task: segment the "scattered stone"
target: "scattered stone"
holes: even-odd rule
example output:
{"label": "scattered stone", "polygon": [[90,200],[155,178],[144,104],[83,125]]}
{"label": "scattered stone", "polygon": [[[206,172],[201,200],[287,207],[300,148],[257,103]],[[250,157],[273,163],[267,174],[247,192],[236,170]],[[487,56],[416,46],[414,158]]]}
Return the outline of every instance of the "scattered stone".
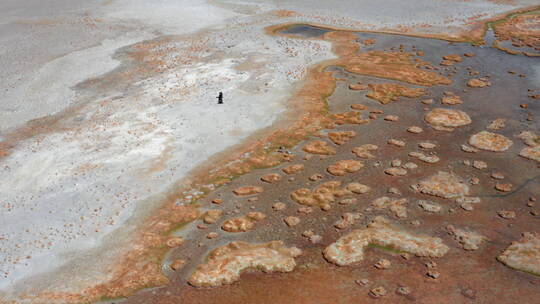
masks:
{"label": "scattered stone", "polygon": [[358,91],[362,90],[366,90],[368,87],[368,86],[361,83],[357,83],[355,84],[351,84],[349,85],[349,89],[354,90],[358,90]]}
{"label": "scattered stone", "polygon": [[474,88],[482,88],[487,86],[491,86],[491,82],[486,78],[480,78],[476,79],[471,79],[467,82],[467,86]]}
{"label": "scattered stone", "polygon": [[208,233],[206,237],[209,239],[214,239],[218,237],[219,236],[218,233],[214,232],[209,232],[211,233]]}
{"label": "scattered stone", "polygon": [[170,268],[175,271],[181,269],[185,265],[186,261],[181,259],[175,259],[169,266]]}
{"label": "scattered stone", "polygon": [[253,229],[256,223],[260,221],[266,217],[266,215],[260,212],[251,212],[243,216],[230,219],[224,222],[221,228],[225,231],[233,233],[241,232],[245,232]]}
{"label": "scattered stone", "polygon": [[494,120],[487,126],[487,129],[492,130],[498,130],[504,128],[506,124],[506,119],[502,118],[498,118]]}
{"label": "scattered stone", "polygon": [[474,289],[467,288],[465,289],[463,289],[461,293],[464,297],[471,299],[476,299],[476,291],[472,290]]}
{"label": "scattered stone", "polygon": [[424,118],[434,129],[439,130],[448,131],[452,131],[456,127],[464,126],[470,124],[472,121],[470,117],[464,112],[459,110],[448,109],[442,108],[436,108],[427,113]]}
{"label": "scattered stone", "polygon": [[383,269],[381,270],[389,269],[391,266],[391,262],[389,260],[385,259],[381,259],[375,263],[374,267],[378,269]]}
{"label": "scattered stone", "polygon": [[448,55],[441,57],[445,60],[456,62],[462,62],[463,59],[459,55],[455,54],[450,54],[452,55]]}
{"label": "scattered stone", "polygon": [[516,217],[516,213],[514,211],[506,210],[501,210],[496,213],[502,218],[507,219],[514,219]]}
{"label": "scattered stone", "polygon": [[417,158],[418,159],[424,162],[429,163],[435,163],[440,161],[440,159],[438,156],[434,155],[425,155],[424,153],[418,152],[414,152],[414,151],[407,154],[411,157]]}
{"label": "scattered stone", "polygon": [[222,210],[210,210],[206,212],[203,218],[203,222],[207,224],[212,224],[214,223],[222,216],[223,212]]}
{"label": "scattered stone", "polygon": [[531,273],[540,277],[540,237],[537,233],[525,232],[520,240],[512,243],[502,254],[497,257],[499,261],[508,266],[515,269]]}
{"label": "scattered stone", "polygon": [[308,214],[312,213],[313,212],[313,208],[308,206],[303,206],[299,208],[298,208],[297,212],[303,214],[307,215]]}
{"label": "scattered stone", "polygon": [[421,142],[417,145],[421,148],[424,149],[432,149],[438,146],[434,143],[428,142]]}
{"label": "scattered stone", "polygon": [[346,174],[347,173],[353,173],[358,171],[365,166],[363,164],[361,161],[353,160],[340,160],[335,163],[327,168],[327,171],[331,174],[337,176],[342,176]]}
{"label": "scattered stone", "polygon": [[375,157],[372,153],[371,155],[371,151],[376,151],[378,148],[378,146],[371,144],[366,144],[361,146],[353,148],[352,151],[355,154],[360,158],[367,159],[375,158]]}
{"label": "scattered stone", "polygon": [[355,182],[353,182],[348,184],[347,183],[346,189],[351,192],[353,193],[360,194],[364,194],[370,191],[371,189],[369,186]]}
{"label": "scattered stone", "polygon": [[477,160],[474,160],[472,164],[473,167],[480,170],[487,169],[487,167],[488,167],[486,162]]}
{"label": "scattered stone", "polygon": [[512,190],[513,186],[511,183],[498,183],[495,185],[495,189],[502,192],[510,192]]}
{"label": "scattered stone", "polygon": [[461,145],[461,150],[468,153],[477,153],[479,150],[468,145],[464,144]]}
{"label": "scattered stone", "polygon": [[343,214],[341,219],[334,223],[334,227],[338,228],[339,229],[346,229],[355,224],[356,221],[362,217],[362,214],[358,213],[354,213],[348,212]]}
{"label": "scattered stone", "polygon": [[341,131],[339,132],[329,132],[328,135],[331,141],[338,145],[343,145],[357,135],[355,131]]}
{"label": "scattered stone", "polygon": [[356,283],[361,286],[365,286],[369,284],[370,282],[369,280],[364,278],[365,279],[355,280],[355,284]]}
{"label": "scattered stone", "polygon": [[416,126],[412,126],[408,128],[407,131],[414,134],[418,134],[423,132],[423,129],[420,127]]}
{"label": "scattered stone", "polygon": [[322,155],[332,155],[336,154],[336,150],[333,147],[329,146],[327,142],[320,140],[316,140],[310,142],[303,146],[303,150],[308,153]]}
{"label": "scattered stone", "polygon": [[400,295],[409,295],[411,292],[410,288],[406,286],[400,286],[396,289],[396,293]]}
{"label": "scattered stone", "polygon": [[274,203],[272,207],[274,211],[281,211],[285,209],[286,208],[286,204],[285,204],[281,202],[278,202]]}
{"label": "scattered stone", "polygon": [[429,104],[433,104],[434,100],[432,99],[425,99],[421,101],[422,103],[427,105]]}
{"label": "scattered stone", "polygon": [[517,136],[520,140],[521,138],[525,144],[531,147],[534,147],[540,145],[540,136],[530,131],[523,131]]}
{"label": "scattered stone", "polygon": [[464,53],[464,56],[469,57],[473,57],[476,55],[473,53]]}
{"label": "scattered stone", "polygon": [[307,237],[310,242],[314,244],[319,243],[322,239],[323,238],[319,235],[315,234],[312,230],[307,230],[309,231],[304,231],[302,234],[302,236]]}
{"label": "scattered stone", "polygon": [[469,192],[469,188],[465,182],[459,177],[453,173],[443,171],[439,171],[438,173],[420,181],[417,185],[413,185],[413,188],[422,193],[445,198],[454,198],[466,196]]}
{"label": "scattered stone", "polygon": [[363,111],[361,110],[365,110],[368,108],[365,105],[361,104],[353,104],[352,106],[351,104],[351,109],[356,110]]}
{"label": "scattered stone", "polygon": [[298,225],[300,222],[300,218],[293,216],[289,216],[284,219],[284,220],[286,224],[290,227]]}
{"label": "scattered stone", "polygon": [[392,145],[398,147],[403,147],[405,146],[405,142],[402,140],[394,139],[390,139],[386,142],[390,145]]}
{"label": "scattered stone", "polygon": [[393,168],[389,168],[384,171],[387,174],[393,176],[403,176],[407,174],[408,173],[406,169],[395,167],[391,167]]}
{"label": "scattered stone", "polygon": [[316,206],[322,209],[327,208],[330,204],[335,202],[337,198],[347,195],[352,193],[350,191],[341,187],[341,182],[337,181],[331,181],[322,184],[313,191],[306,188],[297,189],[291,193],[291,198],[296,202],[302,205],[311,206]]}
{"label": "scattered stone", "polygon": [[442,211],[442,208],[440,204],[427,200],[418,200],[418,204],[423,210],[428,212],[437,213]]}
{"label": "scattered stone", "polygon": [[400,199],[395,199],[384,196],[373,200],[371,204],[374,208],[379,209],[389,209],[396,217],[401,218],[407,218],[407,209],[406,205],[408,200],[404,198]]}
{"label": "scattered stone", "polygon": [[448,92],[444,92],[444,95],[441,102],[442,102],[442,104],[452,105],[463,104],[463,102],[459,96],[452,92],[446,91]]}
{"label": "scattered stone", "polygon": [[344,199],[340,201],[339,202],[340,205],[349,205],[356,204],[358,200],[355,198],[347,198],[349,199]]}
{"label": "scattered stone", "polygon": [[309,180],[313,181],[317,181],[322,179],[323,177],[323,175],[321,174],[314,174],[310,176],[309,179]]}
{"label": "scattered stone", "polygon": [[522,157],[533,160],[540,163],[540,145],[538,145],[534,147],[528,147],[521,150],[519,154]]}
{"label": "scattered stone", "polygon": [[475,250],[479,249],[479,245],[487,238],[475,232],[463,229],[458,229],[451,225],[447,225],[446,229],[451,236],[461,245],[464,250]]}
{"label": "scattered stone", "polygon": [[432,270],[431,269],[427,271],[426,275],[431,278],[436,279],[440,277],[440,273],[438,271]]}
{"label": "scattered stone", "polygon": [[287,174],[295,174],[304,170],[304,165],[302,164],[295,164],[286,167],[282,169],[283,172]]}
{"label": "scattered stone", "polygon": [[378,298],[383,297],[387,295],[387,292],[385,288],[381,286],[374,288],[370,290],[370,295],[376,298]]}
{"label": "scattered stone", "polygon": [[281,180],[281,175],[280,175],[276,173],[269,173],[271,174],[267,174],[261,177],[261,180],[268,183],[272,183],[277,182]]}
{"label": "scattered stone", "polygon": [[399,120],[399,117],[395,115],[388,115],[384,117],[384,120],[389,121],[395,122]]}
{"label": "scattered stone", "polygon": [[455,200],[459,205],[461,208],[467,211],[471,211],[474,210],[473,204],[477,204],[481,202],[481,199],[478,197],[460,197]]}
{"label": "scattered stone", "polygon": [[288,248],[284,246],[283,241],[274,241],[264,244],[252,244],[244,242],[236,241],[223,246],[216,249],[209,254],[207,258],[207,262],[198,266],[196,270],[190,277],[188,283],[196,287],[214,287],[232,283],[239,280],[241,272],[248,268],[253,269],[259,269],[266,273],[273,272],[289,272],[295,269],[296,264],[294,258],[302,254],[301,250],[295,247]]}
{"label": "scattered stone", "polygon": [[218,198],[216,198],[212,200],[213,205],[214,204],[218,204],[219,205],[223,203],[223,200]]}
{"label": "scattered stone", "polygon": [[257,194],[261,193],[264,191],[262,187],[254,186],[244,186],[246,187],[241,187],[234,190],[233,191],[234,194],[241,196]]}
{"label": "scattered stone", "polygon": [[475,134],[470,137],[468,143],[472,146],[481,149],[489,151],[499,152],[506,151],[512,144],[511,140],[502,135],[486,131],[482,131]]}
{"label": "scattered stone", "polygon": [[180,237],[171,237],[166,241],[166,245],[170,248],[175,248],[180,246],[184,244],[184,239]]}
{"label": "scattered stone", "polygon": [[429,257],[441,257],[450,249],[443,244],[441,239],[426,236],[414,235],[390,225],[387,220],[381,217],[377,217],[364,229],[357,229],[340,238],[335,242],[328,246],[324,251],[325,258],[330,262],[340,266],[348,265],[359,262],[363,260],[365,248],[372,244],[385,247],[390,247],[394,249],[411,253],[418,256]]}
{"label": "scattered stone", "polygon": [[400,167],[402,164],[401,160],[397,159],[395,159],[391,161],[391,166],[394,167]]}
{"label": "scattered stone", "polygon": [[406,162],[403,166],[403,168],[410,170],[413,170],[418,168],[418,165],[412,162]]}

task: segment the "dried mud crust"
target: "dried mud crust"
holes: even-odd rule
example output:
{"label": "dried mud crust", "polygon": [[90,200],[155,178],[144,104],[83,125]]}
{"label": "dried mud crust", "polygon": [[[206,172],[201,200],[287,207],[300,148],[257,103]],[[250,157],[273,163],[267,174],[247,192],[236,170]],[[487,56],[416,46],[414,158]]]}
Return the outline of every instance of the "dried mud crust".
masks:
{"label": "dried mud crust", "polygon": [[290,272],[297,266],[294,258],[302,254],[301,250],[295,247],[286,248],[282,241],[274,241],[263,244],[252,244],[244,242],[236,241],[223,246],[216,249],[209,254],[207,258],[207,262],[198,266],[196,271],[191,275],[188,281],[191,285],[198,287],[214,287],[232,283],[239,280],[241,273],[247,269],[258,269],[264,272]]}
{"label": "dried mud crust", "polygon": [[540,277],[540,235],[537,233],[525,232],[520,240],[512,243],[502,254],[497,257],[498,260],[504,264],[512,268],[531,273]]}
{"label": "dried mud crust", "polygon": [[329,261],[337,265],[342,266],[353,264],[363,260],[366,248],[371,244],[387,247],[406,252],[419,256],[428,257],[441,257],[445,255],[449,249],[440,238],[431,237],[413,234],[397,228],[389,224],[387,220],[381,217],[377,217],[364,229],[355,230],[342,237],[327,247],[324,251],[324,257]]}

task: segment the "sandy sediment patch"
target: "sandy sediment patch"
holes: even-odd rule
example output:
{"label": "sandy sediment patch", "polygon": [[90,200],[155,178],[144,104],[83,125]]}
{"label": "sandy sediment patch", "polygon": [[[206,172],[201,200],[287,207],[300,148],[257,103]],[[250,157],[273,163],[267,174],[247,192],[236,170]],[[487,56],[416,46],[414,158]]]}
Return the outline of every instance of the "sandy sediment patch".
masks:
{"label": "sandy sediment patch", "polygon": [[469,138],[468,143],[472,146],[479,149],[496,152],[502,152],[507,150],[512,144],[511,140],[502,135],[487,131],[482,131],[473,135]]}
{"label": "sandy sediment patch", "polygon": [[347,187],[341,188],[341,182],[337,181],[331,181],[322,184],[314,189],[313,191],[306,188],[298,189],[291,193],[291,198],[296,202],[302,205],[311,206],[316,206],[321,208],[326,209],[330,208],[331,204],[335,203],[338,197],[339,198],[353,193],[345,188]]}
{"label": "sandy sediment patch", "polygon": [[443,171],[439,171],[438,173],[422,180],[417,184],[413,185],[413,188],[419,192],[435,196],[446,198],[454,198],[461,197],[465,196],[469,194],[469,187],[462,178],[453,173]]}
{"label": "sandy sediment patch", "polygon": [[348,265],[362,261],[364,257],[364,253],[367,247],[372,244],[410,253],[420,256],[431,257],[443,257],[449,249],[439,238],[413,234],[389,224],[387,220],[381,217],[377,217],[364,229],[355,230],[339,239],[327,247],[324,251],[324,255],[327,260],[340,266]]}
{"label": "sandy sediment patch", "polygon": [[462,111],[458,110],[442,108],[436,108],[427,113],[424,118],[434,129],[446,131],[452,131],[456,127],[464,126],[470,124],[472,121],[468,114]]}
{"label": "sandy sediment patch", "polygon": [[331,155],[336,154],[336,152],[335,148],[331,147],[327,142],[320,140],[314,140],[304,145],[303,150],[306,152],[313,154],[327,155]]}
{"label": "sandy sediment patch", "polygon": [[328,135],[329,139],[333,142],[338,145],[342,145],[349,141],[351,139],[356,136],[356,132],[352,131],[340,131],[336,132],[329,132]]}
{"label": "sandy sediment patch", "polygon": [[502,254],[497,257],[497,259],[506,265],[512,268],[531,273],[536,275],[540,275],[540,237],[537,233],[525,232],[520,240],[512,243]]}
{"label": "sandy sediment patch", "polygon": [[256,223],[266,218],[266,215],[260,212],[251,212],[243,216],[230,219],[224,222],[222,226],[222,229],[228,232],[234,233],[239,232],[245,232],[253,229]]}
{"label": "sandy sediment patch", "polygon": [[361,161],[355,160],[340,160],[331,165],[327,168],[327,171],[333,175],[338,176],[342,176],[348,173],[354,173],[358,171],[364,167],[363,163]]}
{"label": "sandy sediment patch", "polygon": [[459,242],[464,250],[475,250],[479,249],[479,245],[487,239],[485,237],[475,232],[468,229],[463,229],[457,228],[452,225],[448,225],[446,228],[449,234],[458,242]]}
{"label": "sandy sediment patch", "polygon": [[252,244],[244,242],[236,241],[223,246],[216,249],[207,256],[208,262],[198,266],[196,271],[191,275],[188,282],[192,285],[198,287],[210,287],[219,286],[232,283],[239,280],[241,273],[247,269],[258,269],[266,273],[273,272],[290,272],[294,270],[296,263],[294,258],[302,254],[301,250],[295,247],[286,247],[282,241],[274,241],[264,244]]}

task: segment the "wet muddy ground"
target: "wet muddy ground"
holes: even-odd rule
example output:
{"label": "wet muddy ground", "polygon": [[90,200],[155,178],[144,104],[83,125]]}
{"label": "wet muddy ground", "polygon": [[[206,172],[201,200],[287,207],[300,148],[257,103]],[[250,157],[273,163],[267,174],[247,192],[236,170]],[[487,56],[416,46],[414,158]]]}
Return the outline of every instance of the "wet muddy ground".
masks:
{"label": "wet muddy ground", "polygon": [[[427,87],[428,94],[420,98],[406,98],[384,105],[365,96],[370,90],[350,90],[350,84],[402,83],[395,81],[348,73],[340,67],[327,67],[337,80],[337,89],[328,99],[329,112],[336,113],[350,111],[351,105],[362,104],[368,109],[359,112],[370,123],[338,125],[334,130],[324,130],[290,150],[291,161],[275,168],[256,170],[211,193],[199,202],[206,210],[219,209],[224,213],[215,223],[208,224],[198,219],[175,233],[185,239],[185,243],[168,254],[162,266],[171,282],[166,286],[142,290],[127,299],[109,300],[102,303],[362,303],[370,302],[399,303],[537,303],[540,292],[540,277],[505,266],[496,259],[512,242],[519,240],[523,232],[540,232],[540,200],[540,163],[519,156],[520,151],[527,146],[516,136],[526,130],[540,135],[540,101],[528,96],[540,92],[537,58],[509,54],[491,47],[474,47],[466,44],[394,35],[357,33],[359,42],[374,38],[376,43],[362,46],[362,51],[383,50],[424,51],[420,58],[440,68],[438,72],[453,79],[452,85]],[[265,273],[248,269],[234,284],[208,288],[195,288],[186,282],[200,263],[205,263],[209,252],[217,247],[239,240],[252,243],[264,243],[279,239],[288,247],[299,247],[304,253],[296,259],[296,269],[288,273]],[[418,257],[376,246],[369,246],[361,262],[346,266],[337,266],[326,261],[322,253],[326,247],[354,229],[364,228],[377,215],[382,215],[394,225],[411,233],[438,237],[451,249],[441,258]],[[314,206],[311,211],[298,212],[302,206],[291,198],[291,193],[300,188],[313,189],[328,181],[339,181],[344,185],[355,182],[370,186],[371,192],[346,196],[357,200],[348,204],[333,203],[328,211]],[[471,211],[452,200],[415,192],[410,186],[440,171],[452,172],[466,181],[470,188],[470,196],[481,198]],[[434,108],[449,108],[465,111],[473,122],[450,132],[435,130],[424,119],[425,114]],[[473,153],[463,151],[461,146],[468,143],[470,136],[484,130],[503,135],[514,142],[504,153],[483,150]],[[256,211],[265,214],[266,218],[257,221],[251,231],[234,233],[224,231],[221,227],[225,221]],[[448,225],[475,232],[486,238],[476,251],[464,250],[447,229]],[[372,201],[383,196],[399,199],[406,198],[407,215],[399,217],[389,210],[373,208]],[[340,160],[359,160],[365,165],[359,171],[338,176],[328,173],[327,168]],[[315,155],[304,152],[301,147],[314,140],[323,140],[337,151],[336,155]],[[393,176],[385,173],[393,160],[415,163],[418,167],[407,171],[404,176]],[[362,159],[352,153],[353,147],[374,143],[379,148],[372,153],[376,158]],[[324,33],[324,29],[303,26],[287,30],[288,34],[316,37]],[[327,136],[328,132],[354,131],[356,136],[341,145],[334,144]],[[345,212],[362,214],[349,228],[339,229],[334,226]],[[238,196],[232,191],[242,186],[257,186],[265,189],[261,194]],[[487,77],[492,85],[482,88],[470,88],[466,83],[472,78]],[[414,151],[440,157],[437,163],[427,163],[408,155]],[[457,94],[464,103],[452,105],[440,103],[447,91]],[[439,212],[428,212],[419,207],[418,200],[430,200],[441,207]],[[443,56],[457,53],[463,60],[450,66],[439,66]],[[301,234],[309,229],[323,238],[315,244]],[[506,119],[505,126],[495,130],[486,129],[491,122],[500,118]],[[280,174],[281,180],[272,183],[262,182],[261,177],[272,173]],[[305,167],[294,174],[286,174],[282,169],[300,163]],[[183,267],[174,271],[168,266],[177,259],[185,260]],[[391,262],[386,270],[374,266],[382,258]],[[299,218],[299,224],[289,226],[284,219],[291,216]],[[398,139],[406,144],[402,147],[388,144],[388,139]],[[382,286],[387,293],[377,298],[373,289]],[[431,149],[420,148],[418,144],[427,142],[435,144]],[[421,127],[421,134],[406,131],[411,126]],[[509,184],[511,189],[497,190],[495,184]],[[282,211],[274,205],[279,201],[286,206]],[[320,173],[321,178],[314,181],[310,177]],[[515,216],[509,215],[500,211],[513,211]],[[462,56],[466,53],[474,53],[473,57]]]}

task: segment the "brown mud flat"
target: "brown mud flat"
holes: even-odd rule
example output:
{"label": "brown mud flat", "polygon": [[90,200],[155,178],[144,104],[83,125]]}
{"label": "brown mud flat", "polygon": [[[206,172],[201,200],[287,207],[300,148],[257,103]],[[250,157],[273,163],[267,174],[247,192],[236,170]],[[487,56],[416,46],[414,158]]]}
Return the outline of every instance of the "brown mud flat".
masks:
{"label": "brown mud flat", "polygon": [[[474,48],[467,44],[450,43],[438,40],[391,35],[342,32],[327,32],[315,38],[331,41],[340,59],[315,67],[296,97],[306,101],[309,111],[296,126],[295,136],[277,140],[283,146],[270,163],[263,157],[236,169],[223,171],[224,185],[198,201],[204,209],[220,209],[224,214],[211,225],[197,220],[180,232],[187,242],[168,254],[162,267],[170,283],[162,287],[142,290],[125,299],[111,300],[103,303],[349,303],[376,301],[386,303],[509,303],[513,302],[534,303],[540,291],[540,277],[505,266],[496,259],[512,244],[519,241],[524,233],[538,233],[540,216],[540,171],[538,162],[519,155],[521,150],[536,147],[522,142],[517,136],[525,130],[540,135],[540,104],[528,97],[530,90],[540,90],[533,80],[533,58],[510,55],[493,48]],[[302,249],[303,254],[295,259],[296,268],[291,272],[266,274],[253,269],[245,271],[230,285],[208,288],[195,288],[186,282],[212,250],[235,241],[262,244],[280,239],[286,247]],[[409,232],[438,239],[450,248],[444,256],[428,258],[377,245],[368,246],[362,261],[345,266],[336,266],[324,259],[322,252],[332,243],[355,229],[363,229],[378,215],[388,218],[391,224]],[[419,86],[433,102],[424,104],[420,98],[406,98],[384,105],[367,97],[365,91],[349,90],[351,84],[382,84],[389,83]],[[463,111],[472,121],[446,130],[434,129],[425,119],[426,113],[440,107]],[[512,141],[501,149],[478,149],[468,146],[470,137],[485,130],[499,119],[505,119],[505,124],[492,132]],[[417,190],[414,185],[442,171],[451,173],[457,177],[452,183],[463,183],[466,188],[454,185],[452,189],[468,189],[450,193],[442,175],[435,196]],[[260,212],[267,216],[247,232],[229,233],[220,228],[224,222],[250,212]],[[339,182],[340,187],[313,193],[316,209],[299,203],[291,194],[302,188],[312,189],[329,182]],[[364,165],[356,171],[336,176],[326,170],[337,162],[355,159]],[[400,202],[400,214],[393,208],[373,208],[372,201],[384,196]],[[434,67],[445,55],[475,53],[450,66]],[[464,102],[447,106],[440,102],[452,82],[452,89]],[[236,195],[233,191],[242,186],[261,186],[265,191],[245,196]],[[480,88],[467,87],[467,81],[478,77],[488,77],[492,86]],[[337,145],[327,134],[336,131],[353,133]],[[352,183],[367,185],[371,191],[351,191],[346,187]],[[184,267],[172,271],[168,264],[179,259],[185,260]],[[300,163],[303,169],[285,175],[283,169]],[[357,147],[372,147],[363,158],[353,152]],[[260,179],[269,174],[279,174],[281,178],[270,183]],[[382,259],[390,261],[390,266],[382,270],[374,266]],[[302,149],[311,141],[324,141],[311,149]],[[366,47],[354,42],[358,40],[376,40]],[[385,174],[389,168],[399,168],[400,175]],[[230,181],[224,172],[234,172],[240,176]],[[531,77],[518,77],[507,70],[514,70]],[[410,126],[419,126],[422,132],[409,132]],[[319,100],[329,95],[327,109]],[[395,146],[387,143],[392,139],[401,143]],[[425,206],[439,206],[428,213]],[[391,65],[400,65],[405,68],[387,69]],[[400,119],[384,120],[388,114]],[[478,71],[480,75],[471,76],[470,70]],[[274,134],[278,139],[288,133]],[[350,223],[342,225],[344,219],[350,219]]]}

